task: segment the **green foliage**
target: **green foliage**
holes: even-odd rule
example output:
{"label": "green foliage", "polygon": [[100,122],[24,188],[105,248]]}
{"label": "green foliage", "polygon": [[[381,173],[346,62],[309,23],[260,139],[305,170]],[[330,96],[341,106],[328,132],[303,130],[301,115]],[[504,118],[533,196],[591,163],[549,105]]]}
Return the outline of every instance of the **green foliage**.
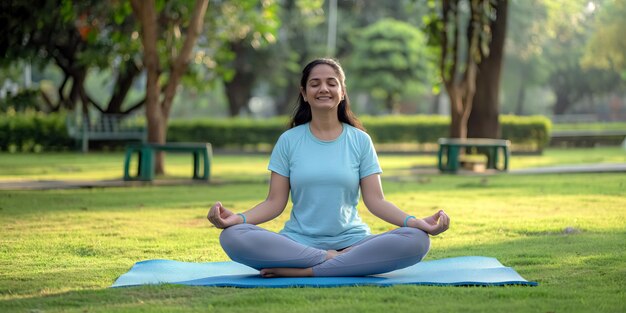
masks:
{"label": "green foliage", "polygon": [[616,71],[622,75],[622,79],[626,81],[626,37],[623,32],[626,27],[626,2],[619,0],[606,0],[599,7],[598,17],[594,24],[595,31],[592,35],[586,46],[585,53],[582,59],[582,65],[585,67],[593,67],[603,69]]}
{"label": "green foliage", "polygon": [[523,117],[511,115],[501,115],[500,120],[501,130],[503,138],[510,140],[513,144],[528,145],[533,149],[541,150],[549,143],[552,124],[548,118],[544,116],[525,116]]}
{"label": "green foliage", "polygon": [[[273,145],[282,132],[286,131],[287,119],[278,117],[266,120],[258,120],[239,118],[226,120],[211,119],[176,121],[170,123],[168,134],[168,141],[204,141],[211,142],[214,147],[242,146],[262,144]],[[388,116],[376,117],[366,116],[361,119],[365,127],[375,143],[436,143],[439,138],[449,136],[450,117],[436,116],[416,115],[414,116]],[[511,140],[513,144],[517,144],[540,150],[548,144],[551,122],[547,118],[539,116],[524,117],[516,116],[501,116],[502,138]]]}
{"label": "green foliage", "polygon": [[351,66],[358,77],[358,88],[369,90],[374,97],[385,100],[387,107],[390,111],[395,111],[394,107],[402,94],[410,85],[420,85],[424,91],[430,87],[429,81],[434,71],[429,71],[429,67],[432,63],[432,56],[428,53],[425,37],[419,29],[407,23],[391,19],[383,19],[360,30],[353,40],[354,54],[351,58]]}
{"label": "green foliage", "polygon": [[219,119],[175,120],[170,122],[168,133],[168,141],[176,141],[180,142],[191,141],[203,141],[210,142],[215,147],[241,147],[247,145],[269,144],[273,145],[283,131],[287,130],[288,120],[283,117],[271,118],[273,119],[258,120],[243,118]]}
{"label": "green foliage", "polygon": [[388,116],[374,117],[366,116],[361,119],[372,139],[376,143],[435,143],[441,137],[448,137],[450,118],[446,116],[436,116],[418,115],[416,116]]}
{"label": "green foliage", "polygon": [[41,102],[39,98],[39,90],[33,89],[26,89],[20,91],[17,95],[8,97],[4,99],[0,99],[0,113],[6,113],[12,111],[22,112],[29,111],[40,111],[41,109],[39,103]]}
{"label": "green foliage", "polygon": [[71,146],[73,142],[69,137],[67,133],[65,121],[65,114],[56,114],[46,115],[29,111],[28,112],[17,114],[15,112],[0,115],[0,151],[19,152],[39,152],[45,150],[64,150]]}
{"label": "green foliage", "polygon": [[[229,147],[234,148],[257,147],[261,145],[272,146],[288,126],[288,120],[285,116],[261,120],[245,118],[217,119],[175,120],[170,121],[168,133],[168,141],[179,142],[210,142],[215,147]],[[45,115],[32,113],[14,114],[0,116],[0,151],[20,151],[68,149],[73,144],[67,135],[65,114],[55,114]],[[412,116],[382,116],[378,117],[364,116],[361,120],[375,143],[416,143],[420,144],[437,142],[438,138],[449,136],[449,117],[422,115]],[[533,149],[541,149],[548,144],[551,125],[550,119],[540,116],[501,116],[502,136],[517,145],[527,146]]]}

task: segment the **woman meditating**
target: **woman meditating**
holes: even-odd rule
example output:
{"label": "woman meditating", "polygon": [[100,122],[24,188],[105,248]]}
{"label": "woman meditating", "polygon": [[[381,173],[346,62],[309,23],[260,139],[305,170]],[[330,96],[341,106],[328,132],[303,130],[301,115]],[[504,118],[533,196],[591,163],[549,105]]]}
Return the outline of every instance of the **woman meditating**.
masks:
{"label": "woman meditating", "polygon": [[[268,168],[272,172],[267,199],[246,212],[235,214],[218,202],[209,209],[207,218],[214,226],[223,229],[219,239],[223,249],[232,260],[259,270],[262,277],[309,276],[360,276],[384,273],[413,265],[422,260],[430,248],[429,235],[438,235],[449,228],[449,218],[442,210],[422,220],[409,215],[385,199],[380,180],[381,170],[373,143],[351,110],[345,84],[345,75],[339,63],[332,59],[316,59],[303,68],[298,106],[291,121],[291,128],[281,135],[272,152]],[[360,193],[369,211],[383,220],[400,227],[382,234],[372,235],[369,228],[360,218],[357,209]],[[286,207],[290,193],[293,206],[290,217],[280,232],[276,233],[257,226],[278,217]]]}

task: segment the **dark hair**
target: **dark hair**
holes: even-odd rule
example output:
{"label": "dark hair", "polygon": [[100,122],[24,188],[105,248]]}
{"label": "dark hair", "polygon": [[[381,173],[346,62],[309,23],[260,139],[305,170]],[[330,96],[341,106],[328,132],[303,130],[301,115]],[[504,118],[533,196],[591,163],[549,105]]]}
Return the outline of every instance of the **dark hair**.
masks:
{"label": "dark hair", "polygon": [[[306,89],[306,84],[312,70],[315,66],[323,64],[331,66],[339,77],[341,88],[346,91],[345,78],[345,74],[339,62],[333,59],[327,58],[320,58],[312,61],[305,66],[303,70],[300,85],[303,89]],[[361,130],[365,131],[365,129],[350,108],[350,101],[346,92],[344,97],[338,105],[338,110],[337,114],[340,122],[346,123]],[[312,118],[310,104],[305,101],[301,93],[299,91],[298,104],[290,122],[290,128],[291,128],[310,122]]]}

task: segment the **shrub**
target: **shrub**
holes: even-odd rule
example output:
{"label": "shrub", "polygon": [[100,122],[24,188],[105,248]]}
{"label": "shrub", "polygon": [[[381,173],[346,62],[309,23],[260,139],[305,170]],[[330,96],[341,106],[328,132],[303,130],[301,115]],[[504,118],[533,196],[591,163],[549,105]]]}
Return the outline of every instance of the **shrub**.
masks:
{"label": "shrub", "polygon": [[65,120],[65,114],[53,114],[45,115],[39,112],[28,111],[23,113],[16,113],[10,110],[8,113],[0,116],[0,151],[20,152],[36,152],[44,150],[64,150],[72,146],[73,142],[67,135]]}
{"label": "shrub", "polygon": [[[242,148],[250,147],[257,148],[261,145],[273,145],[281,134],[288,128],[288,117],[276,117],[262,120],[244,118],[216,119],[172,120],[168,128],[168,141],[177,142],[209,142],[215,147],[219,148],[223,147]],[[17,113],[13,111],[0,116],[0,151],[21,151],[64,150],[73,146],[74,142],[68,135],[65,122],[67,114],[59,113],[45,115],[33,112]],[[384,116],[380,117],[364,116],[361,120],[375,143],[380,144],[400,144],[404,143],[427,144],[435,144],[439,138],[449,136],[449,117],[439,116],[416,115],[414,116]],[[547,118],[542,116],[525,117],[504,115],[501,118],[502,138],[511,140],[514,146],[526,149],[540,150],[548,144],[551,124]]]}

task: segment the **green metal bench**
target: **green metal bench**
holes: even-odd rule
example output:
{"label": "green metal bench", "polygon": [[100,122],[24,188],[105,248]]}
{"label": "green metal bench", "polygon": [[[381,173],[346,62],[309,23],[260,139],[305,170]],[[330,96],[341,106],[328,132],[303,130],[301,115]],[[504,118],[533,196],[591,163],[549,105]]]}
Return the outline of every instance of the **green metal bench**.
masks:
{"label": "green metal bench", "polygon": [[485,154],[487,157],[486,168],[504,171],[508,171],[511,144],[509,140],[505,140],[481,138],[440,138],[438,141],[439,146],[438,155],[438,169],[442,172],[446,172],[453,173],[457,172],[460,167],[460,159],[462,152],[469,151],[471,153]]}
{"label": "green metal bench", "polygon": [[[143,144],[132,144],[127,146],[126,150],[124,166],[124,180],[128,181],[131,180],[150,181],[154,180],[155,173],[154,168],[155,153],[160,151],[180,153],[191,153],[193,156],[193,179],[209,181],[210,175],[210,164],[212,156],[212,148],[210,143],[174,143],[158,144],[147,143]],[[131,159],[136,154],[138,158],[137,167],[137,174],[131,177],[130,170]]]}
{"label": "green metal bench", "polygon": [[89,118],[86,116],[78,114],[68,114],[66,121],[66,126],[69,137],[74,139],[80,144],[82,152],[88,152],[90,141],[133,141],[146,142],[147,134],[145,127],[138,125],[137,117],[133,116],[118,114],[100,114],[94,118]]}

